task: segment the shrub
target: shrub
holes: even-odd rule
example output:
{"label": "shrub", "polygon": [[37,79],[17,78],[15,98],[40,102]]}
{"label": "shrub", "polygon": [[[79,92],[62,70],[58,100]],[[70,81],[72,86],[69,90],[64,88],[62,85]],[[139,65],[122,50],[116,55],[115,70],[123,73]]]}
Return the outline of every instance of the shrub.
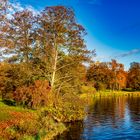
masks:
{"label": "shrub", "polygon": [[54,119],[50,117],[52,116],[44,116],[44,114],[43,114],[39,112],[38,111],[38,116],[37,118],[33,118],[32,121],[31,121],[27,123],[27,121],[21,121],[13,126],[9,129],[8,129],[11,139],[19,139],[23,140],[25,139],[29,140],[28,139],[32,140],[39,139],[37,140],[45,139],[46,136],[46,139],[52,139],[52,138],[60,133],[62,133],[65,129],[66,131],[66,128],[64,124],[60,122],[59,123],[54,120]]}
{"label": "shrub", "polygon": [[3,63],[2,65],[1,63],[0,72],[0,89],[2,96],[3,99],[11,99],[13,95],[13,93],[17,88],[22,86],[24,85],[28,85],[32,83],[33,83],[32,76],[32,72],[30,68],[25,64],[13,64]]}
{"label": "shrub", "polygon": [[24,86],[17,88],[13,95],[13,98],[19,106],[20,105],[26,106],[30,108],[36,108],[47,105],[47,104],[51,103],[51,99],[50,88],[48,81],[44,80],[43,81],[39,80],[36,80],[33,85],[28,86]]}
{"label": "shrub", "polygon": [[75,121],[83,119],[84,115],[85,115],[84,108],[84,101],[77,96],[78,95],[70,94],[65,95],[67,94],[65,94],[60,100],[59,98],[59,103],[55,106],[51,106],[44,108],[42,112],[44,115],[45,116],[51,116],[55,121],[60,122],[68,122]]}
{"label": "shrub", "polygon": [[98,91],[107,89],[106,88],[106,85],[100,82],[96,82],[94,86],[96,87],[94,88]]}
{"label": "shrub", "polygon": [[87,86],[82,86],[81,92],[83,93],[90,94],[94,94],[96,91],[97,90],[93,87],[89,85]]}
{"label": "shrub", "polygon": [[16,104],[17,103],[13,100],[9,99],[4,99],[3,102],[8,105],[11,106],[15,106]]}

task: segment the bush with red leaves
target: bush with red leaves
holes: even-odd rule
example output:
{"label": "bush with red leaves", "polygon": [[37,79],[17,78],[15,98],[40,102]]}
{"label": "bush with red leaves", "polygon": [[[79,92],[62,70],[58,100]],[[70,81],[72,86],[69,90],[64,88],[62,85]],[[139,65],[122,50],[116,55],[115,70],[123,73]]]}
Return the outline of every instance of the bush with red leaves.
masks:
{"label": "bush with red leaves", "polygon": [[33,85],[28,86],[24,86],[17,88],[13,95],[13,98],[19,106],[20,105],[26,106],[30,108],[37,108],[43,106],[44,106],[50,103],[51,98],[50,89],[49,82],[47,80],[41,81],[43,80],[36,80]]}

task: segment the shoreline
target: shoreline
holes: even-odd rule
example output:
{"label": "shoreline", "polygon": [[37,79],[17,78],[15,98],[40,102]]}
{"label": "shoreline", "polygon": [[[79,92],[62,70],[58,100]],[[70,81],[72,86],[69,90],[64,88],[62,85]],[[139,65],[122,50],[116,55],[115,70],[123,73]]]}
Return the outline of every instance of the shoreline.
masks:
{"label": "shoreline", "polygon": [[[15,137],[19,137],[19,134],[25,138],[25,140],[30,138],[30,139],[34,140],[35,139],[44,140],[42,139],[50,140],[60,135],[66,131],[68,131],[68,127],[66,125],[67,122],[62,120],[58,121],[54,119],[55,115],[57,115],[59,112],[61,116],[62,114],[63,116],[63,112],[60,113],[58,107],[58,112],[55,111],[53,107],[48,107],[48,111],[46,108],[47,113],[49,113],[49,110],[53,111],[49,114],[45,116],[40,116],[41,119],[39,123],[37,122],[38,120],[39,115],[37,110],[25,109],[23,107],[15,106],[11,106],[7,105],[0,100],[0,112],[2,117],[0,119],[0,123],[2,127],[1,126],[0,133],[0,138],[2,138],[4,140],[5,137],[10,136],[11,138]],[[117,91],[112,92],[110,91],[101,91],[93,94],[83,93],[78,96],[86,103],[90,105],[94,100],[95,99],[103,98],[120,97],[140,97],[140,92]],[[77,115],[76,117],[78,118],[71,119],[70,123],[71,122],[79,121],[79,117]],[[34,131],[34,129],[38,129],[39,131],[40,132],[33,134],[35,135],[29,135],[32,134]],[[83,119],[86,114],[84,116],[81,116],[80,121],[82,118],[83,117]],[[70,116],[66,116],[66,120],[68,120],[68,117]],[[37,128],[36,127],[34,123],[36,123],[37,124]],[[41,130],[41,126],[44,126],[43,130],[42,128]],[[21,130],[20,131],[18,130],[17,132],[17,128]],[[54,112],[56,112],[57,113],[53,115]],[[83,111],[84,113],[86,112],[84,111]],[[23,133],[26,132],[26,134]]]}
{"label": "shoreline", "polygon": [[84,93],[80,95],[80,98],[84,99],[87,98],[92,98],[107,97],[118,97],[122,96],[135,97],[140,97],[140,91],[136,91],[132,92],[128,91],[100,91],[92,94]]}

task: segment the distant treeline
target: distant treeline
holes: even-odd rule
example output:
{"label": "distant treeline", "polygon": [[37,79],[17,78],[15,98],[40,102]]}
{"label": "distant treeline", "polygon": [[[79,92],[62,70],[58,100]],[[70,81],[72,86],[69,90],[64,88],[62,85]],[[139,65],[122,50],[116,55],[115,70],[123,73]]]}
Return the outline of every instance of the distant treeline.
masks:
{"label": "distant treeline", "polygon": [[94,87],[98,90],[110,89],[113,90],[133,90],[140,90],[140,63],[134,62],[130,64],[130,67],[128,71],[125,71],[124,69],[124,65],[119,63],[118,64],[116,60],[112,60],[111,62],[98,62],[91,64],[87,71],[87,81],[92,83]]}

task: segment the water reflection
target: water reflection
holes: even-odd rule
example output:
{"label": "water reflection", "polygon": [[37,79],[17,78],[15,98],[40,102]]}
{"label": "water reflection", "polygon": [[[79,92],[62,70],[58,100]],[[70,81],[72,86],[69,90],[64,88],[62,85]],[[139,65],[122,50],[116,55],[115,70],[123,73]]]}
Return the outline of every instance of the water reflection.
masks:
{"label": "water reflection", "polygon": [[55,138],[55,140],[80,140],[81,138],[81,134],[83,130],[83,121],[79,121],[79,122],[69,124],[65,124],[70,126],[67,127],[69,127],[69,131],[63,133],[63,135],[61,135]]}
{"label": "water reflection", "polygon": [[64,135],[59,137],[58,139],[65,140],[110,140],[120,139],[125,140],[134,139],[140,139],[140,98],[130,98],[122,97],[120,98],[105,98],[99,99],[94,101],[94,105],[90,106],[87,111],[88,113],[87,117],[86,117],[82,123],[82,124],[75,123],[73,128],[73,124],[69,132]]}

